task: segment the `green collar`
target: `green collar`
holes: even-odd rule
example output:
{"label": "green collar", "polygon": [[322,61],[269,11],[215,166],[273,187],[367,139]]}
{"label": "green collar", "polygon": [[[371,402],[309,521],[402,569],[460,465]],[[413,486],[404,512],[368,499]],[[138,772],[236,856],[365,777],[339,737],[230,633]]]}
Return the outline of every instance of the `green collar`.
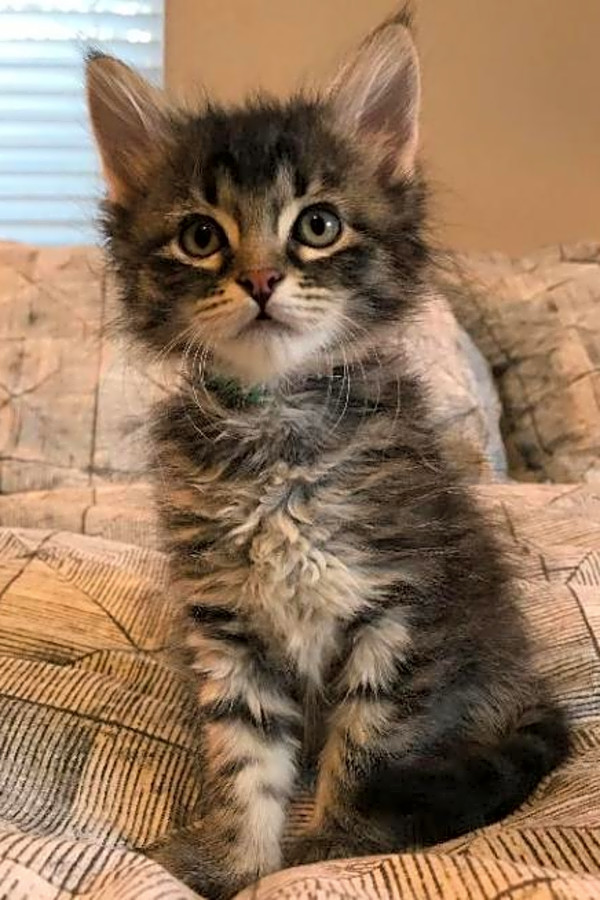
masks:
{"label": "green collar", "polygon": [[214,394],[225,407],[236,409],[245,409],[249,407],[264,405],[268,395],[267,390],[262,386],[258,385],[246,388],[234,379],[216,375],[208,375],[205,380],[205,387]]}

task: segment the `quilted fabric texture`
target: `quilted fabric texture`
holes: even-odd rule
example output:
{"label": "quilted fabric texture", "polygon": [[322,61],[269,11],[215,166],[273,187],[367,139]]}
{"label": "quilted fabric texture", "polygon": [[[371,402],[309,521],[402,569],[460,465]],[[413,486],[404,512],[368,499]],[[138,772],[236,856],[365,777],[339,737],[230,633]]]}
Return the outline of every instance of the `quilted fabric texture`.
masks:
{"label": "quilted fabric texture", "polygon": [[[138,477],[144,465],[145,428],[148,410],[174,378],[165,365],[143,359],[140,364],[108,334],[116,312],[99,251],[89,248],[42,248],[0,242],[0,493],[10,494],[63,487],[91,488],[109,482],[125,483]],[[431,388],[442,433],[447,436],[451,452],[470,478],[476,480],[504,472],[504,453],[499,431],[499,404],[485,362],[459,326],[442,296],[435,296],[423,311],[422,322],[413,323],[405,340],[412,346],[411,358]],[[89,499],[80,512],[87,508],[93,505]]]}
{"label": "quilted fabric texture", "polygon": [[130,366],[106,332],[114,317],[100,252],[90,248],[60,248],[42,249],[16,244],[0,244],[0,492],[5,494],[67,486],[87,487],[112,481],[128,482],[144,468],[143,419],[149,405],[160,396],[160,388],[142,368]]}
{"label": "quilted fabric texture", "polygon": [[[195,714],[177,674],[168,668],[169,619],[165,559],[157,548],[150,490],[143,473],[147,411],[171,377],[160,365],[132,367],[105,332],[114,312],[99,254],[89,249],[38,250],[18,245],[0,245],[0,899],[21,900],[181,900],[196,896],[142,854],[164,835],[192,823],[200,788]],[[333,862],[279,873],[242,893],[245,900],[338,900],[343,897],[359,900],[502,900],[581,900],[600,897],[600,503],[591,486],[495,484],[473,488],[494,516],[518,567],[525,614],[535,641],[537,663],[569,711],[576,731],[573,759],[544,782],[526,805],[504,822],[425,853]],[[497,429],[498,406],[482,359],[439,297],[425,312],[425,323],[408,334],[416,364],[429,379],[440,422],[445,424],[452,452],[464,460],[471,480],[502,472],[503,452]],[[495,265],[513,273],[517,291],[528,297],[527,265],[540,276],[546,264],[541,257],[529,262],[472,261],[491,281]],[[305,825],[311,810],[311,797],[298,797],[290,814],[290,836]],[[461,313],[476,328],[475,307],[464,306]],[[547,279],[549,297],[561,288]],[[592,384],[587,373],[572,386]],[[559,265],[551,252],[548,265]]]}
{"label": "quilted fabric texture", "polygon": [[[139,852],[166,833],[191,823],[199,786],[193,713],[177,675],[165,666],[169,618],[164,597],[165,560],[158,551],[124,543],[45,529],[3,528],[0,537],[0,896],[8,898],[111,900],[183,900],[194,895]],[[545,781],[527,804],[506,821],[425,853],[330,863],[276,874],[243,896],[273,900],[282,898],[423,900],[433,898],[590,898],[600,896],[600,711],[600,500],[586,487],[495,485],[477,488],[482,500],[493,512],[519,567],[524,610],[535,640],[538,664],[568,709],[575,727],[576,751],[571,761]],[[310,799],[301,798],[292,812],[290,832],[300,830],[310,812]],[[129,533],[134,534],[137,509],[134,500],[127,508],[114,509],[114,515],[131,519]]]}
{"label": "quilted fabric texture", "polygon": [[525,480],[565,482],[582,480],[600,484],[600,243],[550,248],[518,261],[499,254],[480,256],[471,255],[458,258],[458,272],[448,278],[454,287],[454,308],[456,314],[491,364],[498,385],[505,414],[503,429],[508,448],[511,474]]}

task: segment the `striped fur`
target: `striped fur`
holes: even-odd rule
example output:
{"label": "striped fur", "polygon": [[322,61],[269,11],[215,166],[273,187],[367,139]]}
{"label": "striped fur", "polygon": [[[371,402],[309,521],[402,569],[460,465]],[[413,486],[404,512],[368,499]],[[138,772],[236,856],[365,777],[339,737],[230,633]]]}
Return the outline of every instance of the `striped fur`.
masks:
{"label": "striped fur", "polygon": [[[260,409],[238,412],[224,408],[215,393],[204,408],[186,394],[166,403],[155,429],[159,471],[168,472],[157,495],[173,560],[174,589],[190,611],[187,639],[200,680],[197,693],[205,726],[208,778],[215,774],[219,826],[203,811],[213,843],[218,832],[238,847],[246,828],[254,833],[263,815],[277,832],[300,762],[303,704],[308,696],[317,698],[319,770],[314,835],[294,850],[292,861],[396,849],[443,839],[496,818],[517,805],[565,752],[566,740],[559,714],[549,705],[529,672],[526,643],[513,602],[511,582],[489,527],[441,458],[412,383],[394,379],[383,383],[377,366],[377,392],[367,398],[369,369],[365,361],[361,371],[350,370],[351,398],[345,416],[334,430],[337,388],[289,384]],[[244,843],[244,872],[236,870],[235,885],[280,866],[279,846],[271,830],[253,856]],[[420,816],[409,790],[396,804],[407,813],[396,820],[385,804],[407,777],[415,784],[432,781],[428,808],[439,799],[441,813]],[[291,421],[311,438],[306,461],[298,460],[298,442],[290,460],[283,451]],[[396,415],[397,393],[412,400]],[[198,430],[209,437],[199,448]]]}
{"label": "striped fur", "polygon": [[[369,40],[327,101],[301,100],[198,114],[169,114],[170,133],[144,193],[133,182],[117,192],[128,169],[119,167],[105,221],[111,252],[121,281],[126,326],[147,348],[180,357],[184,380],[157,411],[154,432],[157,502],[172,563],[172,597],[178,607],[201,721],[204,786],[198,829],[160,857],[203,893],[221,897],[282,865],[281,838],[288,801],[298,777],[317,768],[316,808],[312,832],[290,854],[293,861],[400,849],[441,840],[491,821],[515,808],[567,751],[563,720],[529,670],[527,643],[514,601],[512,581],[490,528],[445,459],[429,421],[426,397],[407,360],[389,348],[388,336],[426,296],[428,254],[422,231],[424,190],[414,159],[418,81],[415,49],[402,21],[391,21]],[[302,246],[295,237],[294,220],[317,201],[336,211],[342,223],[339,240],[326,249]],[[194,214],[215,220],[222,245],[208,258],[188,258],[177,235]],[[243,288],[245,271],[267,265],[283,274],[269,305],[271,321],[258,322],[256,304]],[[111,127],[97,108],[93,117],[105,167],[111,170]],[[154,154],[164,141],[166,112],[136,117],[140,128],[160,118]],[[91,101],[103,67],[95,58]],[[390,160],[390,140],[403,144],[397,160]]]}

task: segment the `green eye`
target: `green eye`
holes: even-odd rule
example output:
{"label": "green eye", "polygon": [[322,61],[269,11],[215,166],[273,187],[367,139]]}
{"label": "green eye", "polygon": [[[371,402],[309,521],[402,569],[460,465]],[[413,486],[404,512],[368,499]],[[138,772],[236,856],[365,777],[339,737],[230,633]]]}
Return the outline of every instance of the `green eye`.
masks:
{"label": "green eye", "polygon": [[342,222],[338,215],[329,208],[323,206],[315,205],[305,209],[298,217],[294,225],[292,234],[295,240],[307,246],[315,248],[322,248],[329,247],[337,241],[342,231]]}
{"label": "green eye", "polygon": [[197,216],[183,226],[179,234],[179,245],[182,251],[188,256],[196,258],[205,258],[210,257],[228,243],[223,230],[215,220],[208,216]]}

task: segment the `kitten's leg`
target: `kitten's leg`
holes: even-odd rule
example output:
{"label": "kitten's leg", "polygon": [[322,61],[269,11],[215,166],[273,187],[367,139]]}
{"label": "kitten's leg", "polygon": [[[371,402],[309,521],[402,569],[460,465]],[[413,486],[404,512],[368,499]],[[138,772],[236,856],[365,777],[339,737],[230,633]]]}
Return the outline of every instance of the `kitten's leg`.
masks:
{"label": "kitten's leg", "polygon": [[433,706],[428,703],[430,676],[427,663],[417,663],[408,632],[402,624],[402,610],[391,610],[357,632],[339,680],[339,701],[330,719],[327,740],[321,756],[313,831],[291,851],[289,861],[296,864],[324,859],[400,851],[443,841],[502,818],[522,803],[544,775],[561,762],[568,752],[568,733],[561,712],[551,704],[536,700],[532,691],[530,703],[515,720],[502,726],[488,727],[502,705],[493,685],[480,685],[472,677],[467,690],[452,687],[450,678],[446,693],[442,687]]}
{"label": "kitten's leg", "polygon": [[329,858],[338,858],[395,850],[393,838],[383,828],[359,815],[356,808],[357,785],[370,769],[374,752],[396,727],[398,712],[394,688],[398,666],[410,650],[411,644],[409,633],[403,622],[402,610],[391,609],[375,623],[352,629],[352,649],[343,668],[336,693],[339,699],[328,721],[328,736],[320,758],[314,814],[310,833],[291,849],[289,862],[295,864]]}
{"label": "kitten's leg", "polygon": [[196,608],[196,618],[202,619],[187,641],[194,651],[194,667],[200,676],[196,691],[202,718],[203,760],[203,788],[197,828],[152,855],[198,891],[212,898],[230,896],[242,887],[281,866],[280,844],[287,802],[294,785],[298,744],[296,735],[301,716],[296,706],[279,685],[283,679],[270,669],[261,653],[258,641],[228,610],[211,608],[200,611]]}

